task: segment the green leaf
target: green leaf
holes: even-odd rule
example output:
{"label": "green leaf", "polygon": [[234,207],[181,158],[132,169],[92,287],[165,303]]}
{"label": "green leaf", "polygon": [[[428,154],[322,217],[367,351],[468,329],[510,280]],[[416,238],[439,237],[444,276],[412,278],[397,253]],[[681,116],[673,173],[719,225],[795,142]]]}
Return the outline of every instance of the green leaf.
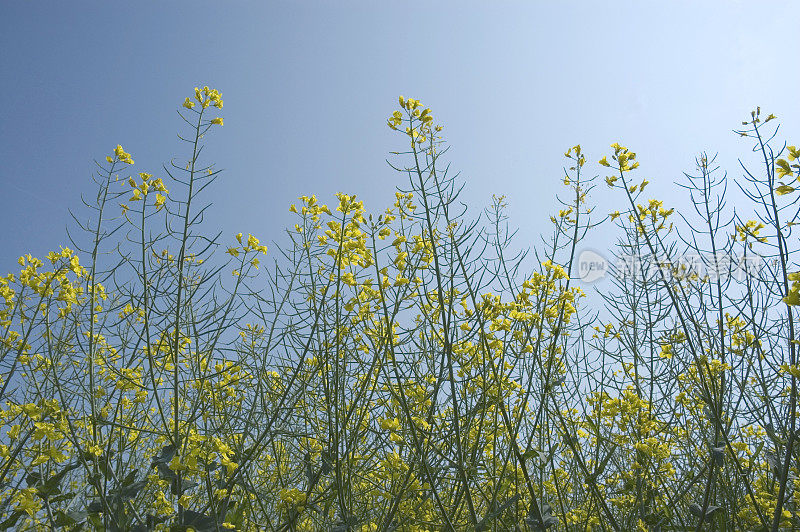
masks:
{"label": "green leaf", "polygon": [[167,464],[172,460],[175,455],[176,451],[175,446],[170,444],[162,448],[158,456],[154,457],[153,462],[154,465],[160,463]]}
{"label": "green leaf", "polygon": [[56,513],[56,518],[54,524],[58,527],[75,526],[86,521],[88,515],[86,511],[82,510],[73,509],[68,511],[58,510]]}
{"label": "green leaf", "polygon": [[529,449],[522,454],[522,458],[527,461],[527,460],[531,460],[536,458],[540,455],[539,454],[538,450],[534,449]]}
{"label": "green leaf", "polygon": [[[689,510],[691,514],[697,517],[701,517],[703,514],[702,510],[702,506],[697,503],[693,503],[689,506]],[[715,512],[721,509],[721,507],[716,505],[709,505],[706,510],[705,514],[705,518],[711,517]]]}
{"label": "green leaf", "polygon": [[174,481],[177,480],[177,476],[175,472],[166,463],[158,462],[154,465],[156,465],[158,472],[160,478],[166,480]]}
{"label": "green leaf", "polygon": [[197,532],[216,532],[218,525],[217,520],[210,516],[191,510],[184,510],[184,517],[182,525],[193,528]]}
{"label": "green leaf", "polygon": [[128,485],[122,486],[119,488],[112,491],[111,493],[116,495],[124,499],[130,499],[135,498],[138,494],[147,484],[147,480],[142,480]]}
{"label": "green leaf", "polygon": [[532,530],[537,531],[542,531],[558,524],[559,522],[558,518],[552,515],[552,508],[550,504],[544,501],[540,509],[541,521],[532,515],[529,515],[525,520]]}
{"label": "green leaf", "polygon": [[510,507],[518,501],[520,497],[519,495],[515,495],[506,501],[497,509],[488,513],[475,527],[476,532],[485,530],[489,530],[492,522]]}
{"label": "green leaf", "polygon": [[598,465],[595,471],[592,475],[592,478],[595,479],[603,472],[610,458],[611,458],[617,447],[615,444],[610,451],[607,453],[603,459]]}
{"label": "green leaf", "polygon": [[17,522],[21,516],[26,513],[18,510],[15,510],[7,519],[0,524],[0,529],[6,530],[14,526]]}
{"label": "green leaf", "polygon": [[37,495],[44,500],[48,500],[51,496],[60,494],[60,484],[66,474],[76,468],[80,467],[80,463],[75,462],[66,465],[63,469],[54,475],[44,480],[40,474],[36,473],[30,473],[26,479],[29,487],[35,487]]}
{"label": "green leaf", "polygon": [[712,457],[717,465],[722,465],[724,457],[725,446],[713,446],[710,451]]}

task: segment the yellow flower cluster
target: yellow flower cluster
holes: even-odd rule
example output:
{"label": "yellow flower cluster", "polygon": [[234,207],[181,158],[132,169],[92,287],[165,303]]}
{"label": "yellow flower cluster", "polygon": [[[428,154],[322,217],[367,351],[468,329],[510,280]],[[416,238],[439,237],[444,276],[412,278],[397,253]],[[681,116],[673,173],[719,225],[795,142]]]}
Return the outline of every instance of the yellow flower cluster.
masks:
{"label": "yellow flower cluster", "polygon": [[281,500],[286,507],[296,509],[300,509],[306,505],[307,501],[307,494],[297,488],[281,489],[280,496]]}
{"label": "yellow flower cluster", "polygon": [[[260,262],[259,257],[250,255],[251,252],[260,253],[266,255],[268,250],[266,245],[261,245],[259,239],[249,233],[245,241],[242,233],[238,233],[235,237],[237,241],[240,245],[228,247],[226,253],[234,258],[239,257],[242,253],[241,265],[244,265],[245,261],[249,258],[248,264],[253,268],[258,269]],[[241,269],[237,269],[233,271],[233,276],[238,276],[242,273]]]}
{"label": "yellow flower cluster", "polygon": [[[571,167],[570,170],[575,170],[584,166],[586,159],[585,155],[582,152],[581,146],[578,144],[568,149],[565,153],[565,157],[569,158],[575,161],[576,165],[575,167]],[[565,181],[566,186],[570,183],[567,177]]]}
{"label": "yellow flower cluster", "polygon": [[736,231],[735,238],[742,242],[748,241],[748,237],[753,237],[759,242],[764,243],[767,241],[766,237],[759,236],[760,231],[765,228],[765,225],[761,222],[754,220],[748,220],[744,226],[737,225],[735,229]]}
{"label": "yellow flower cluster", "polygon": [[[639,221],[642,222],[649,220],[656,232],[664,229],[668,218],[674,213],[674,208],[667,209],[663,208],[663,202],[655,199],[650,199],[648,205],[637,204],[638,216]],[[640,231],[643,230],[642,226],[638,226]],[[671,230],[673,224],[670,224],[669,229]]]}
{"label": "yellow flower cluster", "polygon": [[[573,231],[557,231],[550,249],[524,277],[505,269],[503,233],[497,225],[473,226],[443,206],[447,195],[437,196],[430,150],[418,158],[418,143],[435,140],[431,113],[416,100],[400,98],[401,107],[388,121],[393,130],[405,124],[412,141],[411,191],[396,191],[394,205],[373,216],[355,195],[337,193],[335,211],[308,195],[289,208],[298,218],[280,258],[289,260],[286,271],[270,272],[266,291],[243,283],[267,248],[253,234],[239,233],[227,252],[238,264],[237,281],[229,284],[205,271],[190,244],[173,256],[158,237],[121,262],[133,272],[132,280],[118,284],[93,262],[89,273],[69,248],[47,254],[48,262],[29,255],[20,258],[21,272],[0,278],[0,363],[6,371],[0,415],[0,495],[7,527],[34,531],[69,522],[76,492],[87,505],[85,527],[131,529],[148,519],[166,531],[182,515],[223,529],[260,530],[267,521],[302,532],[343,528],[366,531],[393,527],[409,532],[520,528],[649,530],[659,521],[668,528],[679,510],[690,527],[711,481],[712,527],[728,519],[736,529],[759,529],[776,513],[779,528],[791,528],[800,496],[795,489],[784,496],[785,510],[777,511],[786,429],[754,416],[764,400],[774,401],[778,414],[789,405],[800,368],[780,347],[800,343],[781,334],[756,336],[763,326],[747,307],[705,306],[704,286],[680,285],[692,310],[688,328],[668,314],[683,302],[666,305],[636,284],[636,301],[619,300],[609,324],[578,311],[583,292],[571,278]],[[625,218],[637,227],[661,227],[673,212],[657,200],[635,203],[648,181],[631,185],[625,180],[637,164],[635,154],[615,143],[614,160],[628,200]],[[587,157],[577,144],[564,153],[573,163],[564,181],[576,195],[559,213],[557,228],[580,223],[589,186],[579,176]],[[198,114],[197,133],[223,120],[202,121],[202,109],[222,103],[217,92],[205,87],[183,103]],[[161,180],[143,172],[128,180],[133,202],[166,190]],[[735,230],[742,240],[757,238],[766,226],[751,220]],[[800,305],[800,272],[791,272],[787,305]],[[487,214],[502,223],[505,198],[495,196]],[[718,324],[703,315],[708,308],[731,309]],[[134,162],[120,147],[110,162]],[[781,324],[788,309],[767,309]],[[658,230],[644,233],[660,246]],[[788,170],[798,153],[790,146]],[[740,397],[747,415],[734,411]],[[725,432],[711,440],[718,422]],[[800,474],[792,462],[788,478]]]}
{"label": "yellow flower cluster", "polygon": [[[196,86],[194,90],[195,94],[195,100],[200,104],[203,109],[205,109],[212,105],[220,110],[223,106],[223,101],[219,92],[215,89],[211,89],[207,86],[205,86],[201,89]],[[188,109],[192,109],[195,105],[191,98],[187,97],[182,105]]]}
{"label": "yellow flower cluster", "polygon": [[779,178],[792,177],[795,173],[800,171],[800,149],[794,146],[787,146],[787,150],[788,154],[786,159],[780,158],[776,159],[776,172]]}
{"label": "yellow flower cluster", "polygon": [[[220,110],[223,106],[223,101],[221,95],[218,90],[209,88],[207,85],[202,88],[195,87],[194,101],[191,97],[186,97],[182,105],[185,109],[193,109],[196,105],[195,101],[200,104],[201,108],[200,113],[207,108],[212,106]],[[216,117],[206,123],[210,125],[223,125],[224,121],[222,117]],[[209,175],[213,172],[209,169]]]}
{"label": "yellow flower cluster", "polygon": [[110,156],[106,157],[107,162],[112,163],[119,161],[128,164],[133,165],[134,163],[130,153],[125,152],[121,145],[117,145],[114,151],[114,159]]}
{"label": "yellow flower cluster", "polygon": [[[399,96],[399,102],[400,106],[405,112],[406,119],[410,125],[405,129],[405,133],[411,138],[412,145],[416,144],[419,145],[425,143],[432,135],[434,131],[441,131],[441,126],[433,126],[433,117],[429,108],[420,109],[422,106],[419,100]],[[388,126],[396,131],[403,121],[404,112],[397,110],[392,113],[387,122]]]}
{"label": "yellow flower cluster", "polygon": [[788,280],[792,282],[789,292],[783,299],[783,302],[791,306],[795,306],[800,305],[800,272],[794,272],[787,274]]}
{"label": "yellow flower cluster", "polygon": [[[607,156],[603,156],[599,161],[600,165],[607,167],[615,168],[619,171],[619,175],[606,177],[606,183],[610,186],[614,186],[615,183],[624,172],[628,172],[638,168],[639,164],[636,160],[636,153],[632,152],[626,147],[622,146],[618,143],[614,143],[610,145],[614,150],[614,155],[612,155],[612,159],[617,162],[615,166],[608,162]],[[635,192],[636,187],[633,187],[629,192]],[[645,181],[641,186],[643,188],[648,183]]]}
{"label": "yellow flower cluster", "polygon": [[138,173],[142,183],[138,183],[132,176],[127,180],[132,190],[132,195],[127,201],[139,201],[146,198],[151,189],[157,191],[155,205],[157,209],[161,209],[166,201],[166,196],[169,192],[165,186],[161,178],[152,179],[152,174],[142,172]]}

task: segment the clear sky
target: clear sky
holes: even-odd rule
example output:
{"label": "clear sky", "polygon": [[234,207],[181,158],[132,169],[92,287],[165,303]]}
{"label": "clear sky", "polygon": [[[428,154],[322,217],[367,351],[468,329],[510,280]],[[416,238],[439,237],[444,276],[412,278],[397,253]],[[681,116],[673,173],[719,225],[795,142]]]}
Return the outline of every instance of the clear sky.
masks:
{"label": "clear sky", "polygon": [[[402,148],[405,142],[384,125],[400,94],[420,99],[443,125],[452,165],[467,183],[464,200],[477,210],[489,203],[492,194],[507,194],[512,224],[520,228],[521,241],[533,244],[550,228],[549,215],[558,208],[554,194],[561,189],[565,149],[580,142],[591,161],[590,174],[605,175],[595,163],[616,140],[638,152],[642,176],[652,180],[652,192],[675,206],[686,199],[672,183],[690,169],[699,150],[720,153],[719,161],[733,176],[740,173],[735,159],[748,153],[749,145],[731,133],[757,104],[783,122],[780,138],[800,144],[800,7],[794,2],[361,2],[176,1],[162,2],[27,2],[6,0],[0,18],[0,164],[0,272],[14,271],[18,255],[29,252],[40,255],[65,243],[70,208],[80,211],[80,193],[92,195],[93,159],[102,160],[118,143],[134,155],[135,169],[159,175],[162,163],[187,154],[174,136],[182,124],[175,111],[196,85],[217,88],[224,98],[224,126],[209,138],[208,156],[225,170],[213,191],[214,209],[207,222],[227,235],[249,231],[267,241],[282,240],[282,228],[294,223],[286,208],[301,194],[313,194],[330,203],[336,191],[358,194],[374,212],[391,205],[398,175],[385,165],[388,152]],[[602,185],[595,196],[600,212],[610,212],[623,204]]]}

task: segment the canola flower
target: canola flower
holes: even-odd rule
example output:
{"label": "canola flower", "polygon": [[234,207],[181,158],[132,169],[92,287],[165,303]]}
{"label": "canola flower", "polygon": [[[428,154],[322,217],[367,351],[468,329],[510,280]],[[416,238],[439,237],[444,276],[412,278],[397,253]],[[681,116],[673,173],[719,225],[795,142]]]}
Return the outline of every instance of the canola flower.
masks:
{"label": "canola flower", "polygon": [[[579,144],[567,149],[563,207],[553,214],[553,239],[530,270],[511,254],[505,212],[510,200],[498,195],[477,222],[458,209],[458,180],[442,170],[441,128],[418,99],[400,97],[386,124],[411,144],[395,166],[408,180],[385,209],[370,210],[356,194],[337,193],[328,206],[314,195],[302,196],[288,209],[296,219],[284,245],[266,246],[254,234],[239,232],[230,241],[205,236],[188,199],[202,206],[203,185],[219,176],[193,147],[181,179],[141,172],[118,182],[113,175],[135,163],[119,144],[100,175],[96,225],[83,252],[64,247],[42,258],[20,256],[19,271],[0,278],[0,363],[4,368],[0,409],[0,528],[27,530],[81,527],[85,529],[308,530],[655,530],[661,527],[752,529],[797,526],[797,493],[786,486],[799,470],[787,436],[800,373],[790,326],[793,306],[800,304],[800,276],[788,260],[790,217],[743,220],[705,232],[718,252],[772,245],[782,251],[777,276],[742,279],[758,297],[736,299],[736,285],[664,269],[655,277],[620,281],[621,294],[610,297],[603,320],[584,309],[584,291],[576,282],[576,245],[593,227],[586,154]],[[672,250],[674,209],[642,194],[650,181],[638,178],[639,156],[616,142],[598,164],[615,172],[605,178],[623,202],[608,216],[637,250]],[[758,181],[768,212],[786,213],[798,174],[798,151],[791,145],[771,162],[768,174],[784,181]],[[208,107],[223,108],[220,92],[203,86],[181,103],[191,143],[224,120],[203,116]],[[764,124],[757,109],[743,132],[757,143]],[[716,183],[705,155],[699,159],[700,183]],[[103,202],[124,200],[121,219]],[[116,251],[121,255],[107,266],[101,258]]]}

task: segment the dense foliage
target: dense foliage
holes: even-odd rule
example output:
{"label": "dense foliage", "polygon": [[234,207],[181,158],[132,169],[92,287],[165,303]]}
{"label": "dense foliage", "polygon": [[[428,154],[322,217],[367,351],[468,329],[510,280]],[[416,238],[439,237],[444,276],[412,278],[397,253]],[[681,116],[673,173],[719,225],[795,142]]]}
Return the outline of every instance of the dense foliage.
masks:
{"label": "dense foliage", "polygon": [[[513,253],[502,196],[475,217],[457,199],[462,186],[445,163],[441,128],[418,100],[402,98],[387,123],[404,141],[391,166],[405,178],[390,208],[370,212],[354,195],[338,194],[332,209],[312,195],[289,207],[298,220],[281,249],[268,249],[253,235],[224,238],[203,232],[204,200],[219,173],[200,158],[204,138],[224,122],[211,112],[223,108],[220,93],[205,86],[182,104],[187,160],[165,166],[161,176],[128,172],[135,161],[120,145],[97,167],[97,196],[86,202],[91,214],[71,235],[73,244],[44,258],[20,257],[20,272],[0,278],[0,366],[2,370],[0,422],[0,529],[120,530],[615,530],[772,530],[800,528],[795,480],[800,462],[797,427],[798,359],[793,306],[800,304],[800,275],[794,269],[798,149],[776,144],[773,117],[754,112],[741,131],[764,162],[759,170],[746,170],[739,185],[753,202],[755,219],[742,219],[725,207],[726,180],[705,154],[684,182],[696,220],[684,235],[673,226],[675,210],[645,196],[637,154],[618,144],[599,162],[609,186],[619,191],[621,209],[592,222],[585,154],[578,145],[568,150],[564,184],[567,196],[546,246],[532,255]],[[577,283],[577,246],[600,222],[619,231],[618,257],[627,260],[628,272],[617,272],[603,308],[592,313]],[[747,257],[765,259],[742,273],[736,266]],[[701,257],[695,265],[680,258]]]}

